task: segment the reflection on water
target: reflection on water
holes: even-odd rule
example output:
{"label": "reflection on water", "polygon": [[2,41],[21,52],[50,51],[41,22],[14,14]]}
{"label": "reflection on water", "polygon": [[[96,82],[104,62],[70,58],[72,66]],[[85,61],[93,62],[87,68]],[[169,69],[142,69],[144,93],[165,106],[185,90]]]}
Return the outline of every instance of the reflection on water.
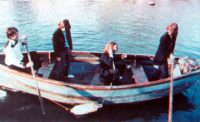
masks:
{"label": "reflection on water", "polygon": [[[168,106],[168,99],[167,97],[157,100],[136,104],[127,104],[117,105],[105,106],[97,112],[84,116],[75,116],[61,108],[45,100],[44,102],[45,104],[46,116],[43,116],[40,107],[38,99],[38,97],[26,94],[8,92],[7,98],[7,102],[0,104],[1,111],[0,112],[0,120],[10,120],[10,116],[12,116],[12,120],[35,121],[43,121],[41,122],[48,121],[165,121],[167,120]],[[189,101],[187,97],[182,94],[179,94],[175,96],[174,101],[174,109],[173,107],[174,115],[174,120],[178,121],[181,120],[190,120],[186,118],[188,117],[184,117],[180,115],[188,112],[196,110],[195,109],[195,105]],[[191,118],[191,121],[197,120]],[[176,114],[179,113],[181,114]],[[4,119],[1,118],[3,117]]]}
{"label": "reflection on water", "polygon": [[[200,38],[200,0],[156,0],[156,6],[150,6],[147,4],[148,0],[1,0],[0,3],[0,16],[0,43],[4,43],[7,41],[5,33],[7,27],[12,26],[19,28],[21,34],[27,34],[29,46],[31,50],[52,50],[52,34],[57,27],[58,22],[62,19],[67,18],[70,20],[72,27],[72,37],[75,50],[98,51],[102,51],[106,42],[109,40],[116,40],[119,45],[119,52],[147,54],[154,54],[158,45],[160,36],[164,33],[167,25],[172,22],[177,22],[179,25],[179,33],[175,50],[175,54],[179,56],[183,56],[187,55],[194,58],[200,58],[200,44],[199,46]],[[106,106],[98,112],[84,117],[78,118],[52,104],[45,100],[45,107],[47,112],[47,116],[42,116],[38,100],[38,98],[30,95],[18,93],[6,92],[0,92],[0,121],[19,121],[17,120],[26,121],[98,121],[167,121],[168,103],[168,99],[166,98],[146,103],[114,106]],[[200,90],[198,90],[198,83],[184,94],[175,97],[173,119],[176,121],[199,121],[200,115]],[[1,51],[4,46],[0,46]]]}

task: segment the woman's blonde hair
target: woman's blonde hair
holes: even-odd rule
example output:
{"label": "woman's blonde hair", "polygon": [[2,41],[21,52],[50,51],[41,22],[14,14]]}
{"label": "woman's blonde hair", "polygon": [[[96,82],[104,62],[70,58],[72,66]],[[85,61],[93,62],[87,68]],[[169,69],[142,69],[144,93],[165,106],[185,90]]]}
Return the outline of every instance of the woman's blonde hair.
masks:
{"label": "woman's blonde hair", "polygon": [[172,24],[168,25],[166,29],[169,30],[171,30],[173,34],[173,35],[177,36],[178,32],[178,27],[177,23],[170,23]]}
{"label": "woman's blonde hair", "polygon": [[109,41],[106,45],[103,52],[105,53],[109,53],[109,48],[113,48],[113,46],[117,45],[118,46],[116,42],[112,41]]}

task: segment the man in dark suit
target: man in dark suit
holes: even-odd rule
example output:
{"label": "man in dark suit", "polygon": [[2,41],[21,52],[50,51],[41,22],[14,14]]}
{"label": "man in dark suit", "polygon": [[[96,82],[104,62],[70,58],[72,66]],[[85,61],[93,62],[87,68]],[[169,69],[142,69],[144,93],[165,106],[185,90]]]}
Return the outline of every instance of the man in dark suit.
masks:
{"label": "man in dark suit", "polygon": [[68,78],[69,67],[70,63],[70,57],[71,51],[73,48],[73,46],[71,36],[71,30],[70,32],[71,27],[69,22],[70,21],[66,19],[62,21],[58,24],[58,29],[54,32],[52,42],[53,40],[53,48],[55,53],[56,59],[56,79],[59,80],[65,80],[63,79]]}
{"label": "man in dark suit", "polygon": [[155,55],[154,61],[155,67],[159,68],[160,72],[160,78],[164,78],[168,77],[168,62],[167,60],[173,52],[175,47],[176,38],[178,33],[178,25],[175,23],[170,24],[167,28],[167,32],[161,37],[159,46]]}

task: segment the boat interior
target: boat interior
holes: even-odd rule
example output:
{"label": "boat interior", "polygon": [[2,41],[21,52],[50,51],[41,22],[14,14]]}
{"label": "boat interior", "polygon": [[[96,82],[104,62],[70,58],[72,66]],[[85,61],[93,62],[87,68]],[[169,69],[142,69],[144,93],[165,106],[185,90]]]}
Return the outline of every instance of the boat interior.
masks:
{"label": "boat interior", "polygon": [[[158,77],[160,72],[158,69],[154,68],[153,60],[153,56],[143,55],[128,55],[128,56],[125,60],[121,60],[120,54],[115,55],[116,59],[115,64],[117,69],[119,69],[120,73],[120,85],[135,84],[149,82],[151,82],[159,79]],[[102,53],[92,52],[73,52],[71,56],[71,61],[69,71],[69,75],[74,76],[72,77],[62,76],[64,80],[60,82],[67,82],[86,85],[104,85],[100,82],[99,77],[99,61],[101,54]],[[55,67],[56,63],[55,60],[55,56],[53,52],[30,52],[31,56],[34,63],[34,68],[36,72],[37,77],[42,77],[46,79],[50,79],[59,80],[55,77],[57,74]],[[174,75],[178,76],[199,69],[199,62],[198,64],[196,63],[189,67],[188,71],[184,72],[182,70],[179,65],[179,58],[176,58],[175,60],[174,71],[177,73]],[[5,66],[4,59],[5,57],[3,53],[0,56],[0,63]],[[20,72],[27,73],[31,73],[24,69],[25,70],[20,70]],[[24,53],[24,56],[27,57],[27,53]],[[180,67],[177,71],[176,67],[178,66]],[[170,64],[169,66],[169,72],[170,70]],[[19,69],[14,69],[17,70]]]}

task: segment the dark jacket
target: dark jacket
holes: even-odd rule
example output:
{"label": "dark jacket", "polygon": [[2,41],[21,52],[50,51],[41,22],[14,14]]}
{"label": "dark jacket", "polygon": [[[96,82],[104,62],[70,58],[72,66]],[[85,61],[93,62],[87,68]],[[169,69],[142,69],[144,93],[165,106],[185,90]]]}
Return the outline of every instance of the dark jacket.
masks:
{"label": "dark jacket", "polygon": [[[61,29],[58,29],[54,32],[52,42],[53,40],[53,48],[56,55],[56,57],[60,57],[60,52],[62,52],[66,50],[67,49],[66,44],[66,43],[63,33]],[[70,29],[66,29],[66,34],[69,46],[69,49],[71,50],[73,49],[73,45],[72,42]]]}
{"label": "dark jacket", "polygon": [[110,75],[109,70],[112,69],[113,69],[113,58],[109,57],[109,54],[105,53],[104,52],[101,56],[100,63],[100,77],[107,79],[108,79]]}
{"label": "dark jacket", "polygon": [[161,37],[159,46],[155,55],[154,62],[155,64],[160,65],[165,62],[167,61],[167,59],[171,53],[173,53],[175,45],[176,38],[174,37],[173,36],[171,40],[170,36],[167,34],[169,33],[166,33]]}

